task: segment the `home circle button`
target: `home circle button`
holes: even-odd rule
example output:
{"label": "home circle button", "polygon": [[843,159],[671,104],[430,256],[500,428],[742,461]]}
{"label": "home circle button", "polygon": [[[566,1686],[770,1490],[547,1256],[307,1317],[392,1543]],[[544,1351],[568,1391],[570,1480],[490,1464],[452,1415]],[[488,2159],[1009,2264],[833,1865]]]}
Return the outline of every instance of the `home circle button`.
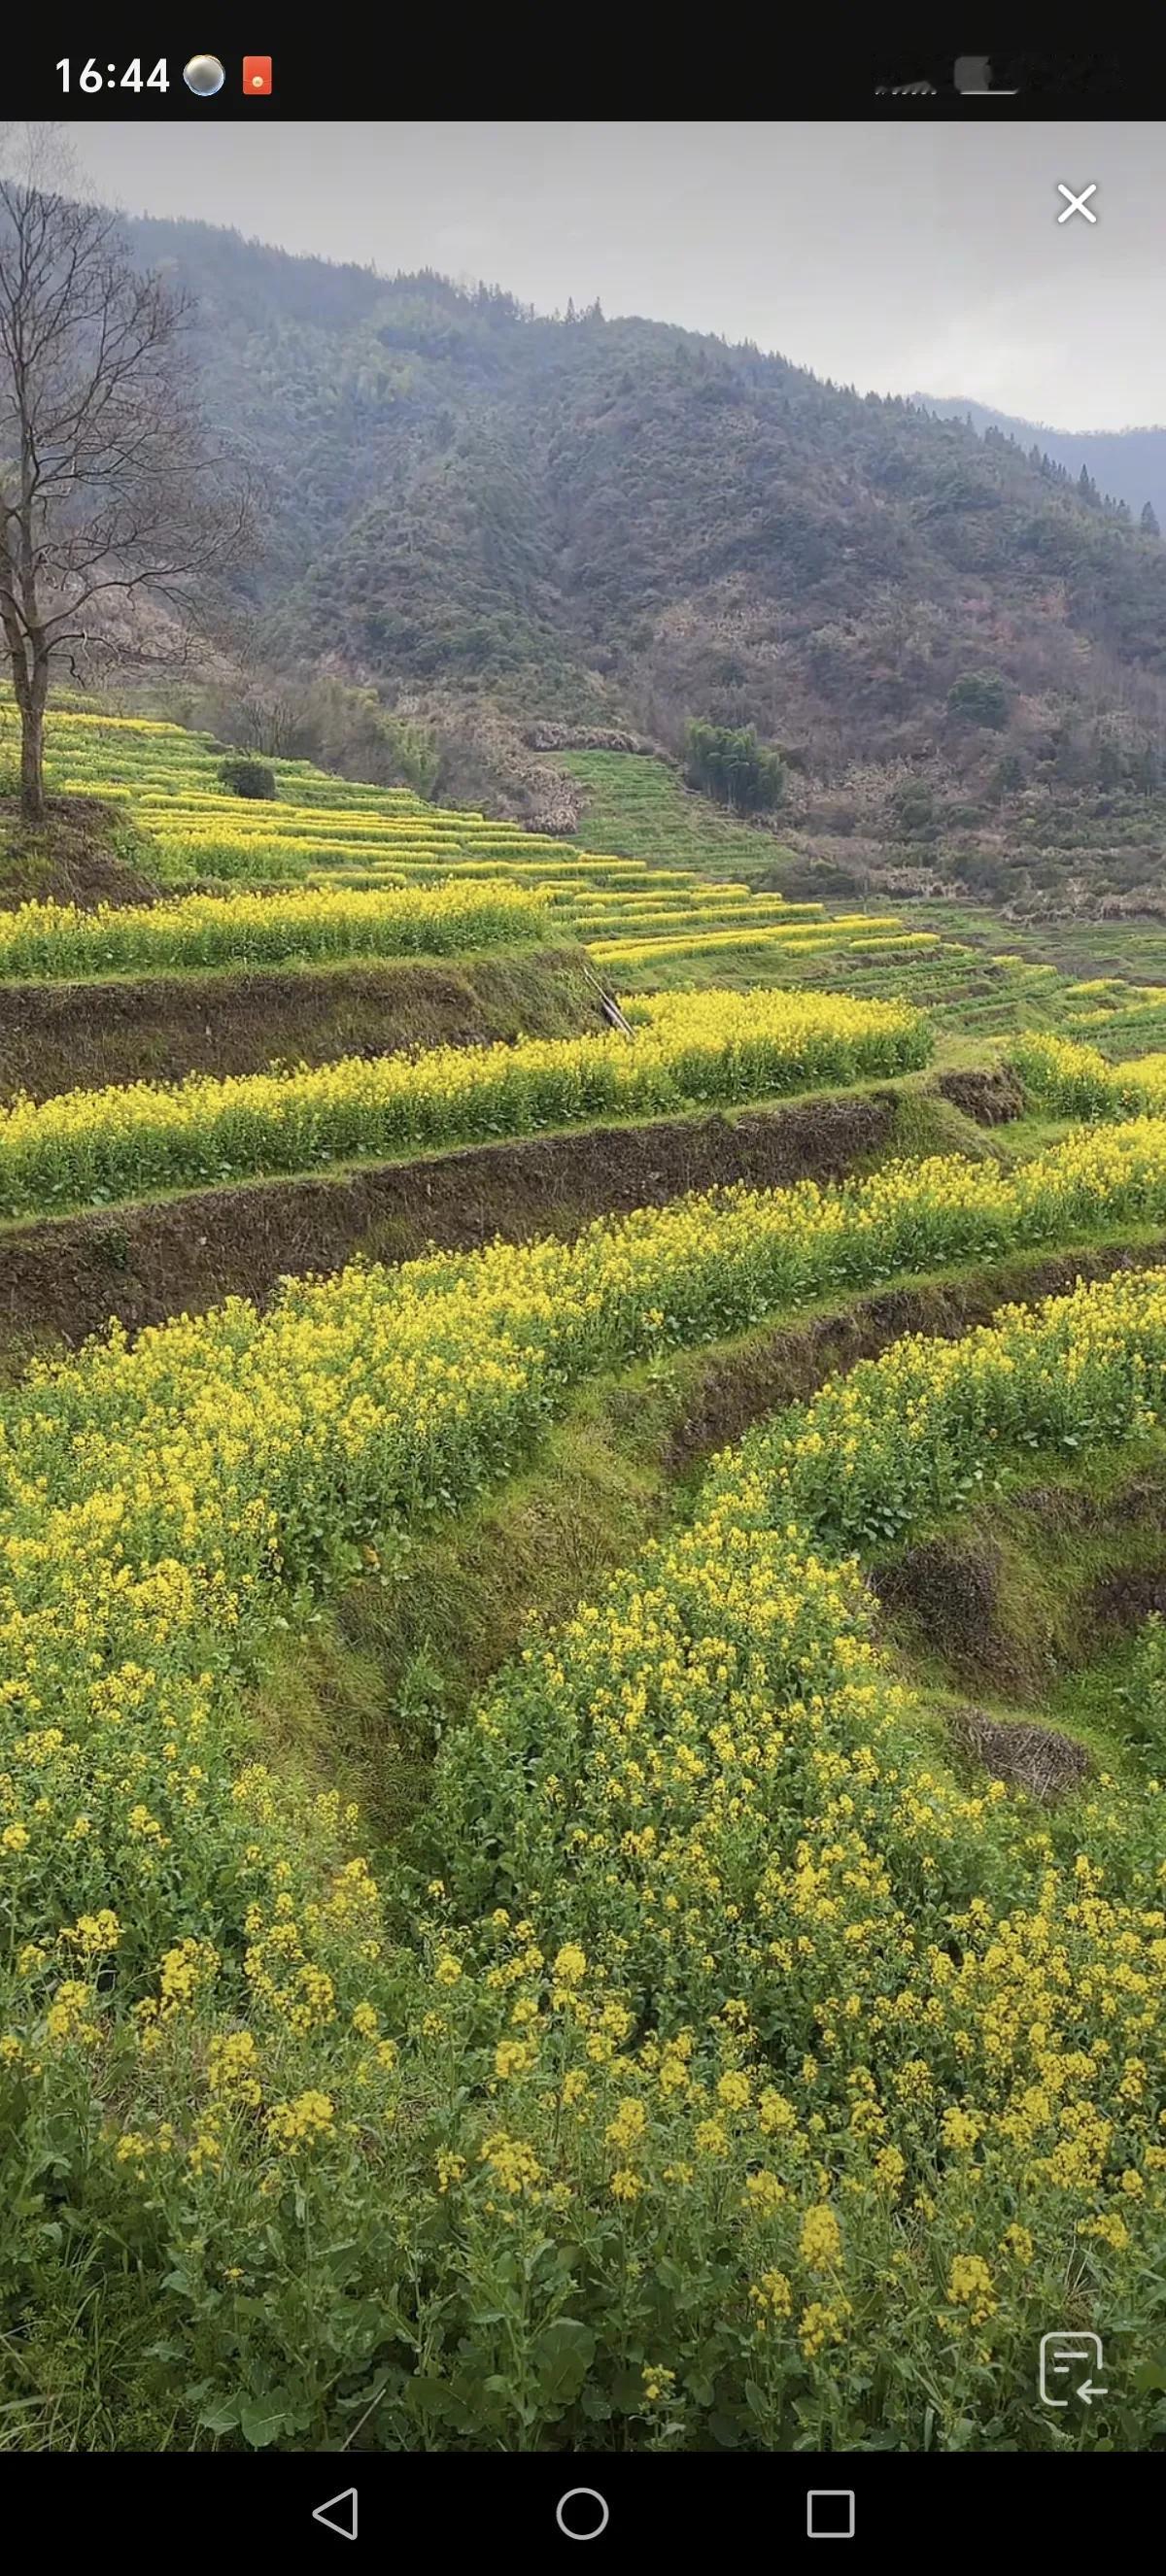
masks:
{"label": "home circle button", "polygon": [[586,2487],[576,2487],[566,2492],[560,2499],[556,2508],[556,2521],[563,2534],[571,2540],[586,2541],[599,2537],[606,2529],[610,2518],[607,2500],[596,2490]]}

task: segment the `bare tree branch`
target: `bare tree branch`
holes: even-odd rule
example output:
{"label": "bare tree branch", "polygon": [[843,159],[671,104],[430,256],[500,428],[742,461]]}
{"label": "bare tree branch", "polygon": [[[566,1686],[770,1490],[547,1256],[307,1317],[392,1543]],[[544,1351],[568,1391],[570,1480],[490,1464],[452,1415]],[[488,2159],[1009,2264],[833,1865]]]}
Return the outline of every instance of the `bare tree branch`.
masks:
{"label": "bare tree branch", "polygon": [[226,573],[249,546],[252,512],[244,479],[229,457],[214,452],[196,411],[181,360],[192,304],[134,265],[116,215],[69,194],[73,175],[59,131],[29,127],[18,139],[15,175],[4,175],[4,130],[0,128],[0,620],[22,727],[22,805],[32,819],[43,813],[43,725],[54,664],[64,657],[78,677],[77,652],[96,666],[143,659],[142,632],[150,631],[149,658],[186,657],[194,624],[211,616]]}

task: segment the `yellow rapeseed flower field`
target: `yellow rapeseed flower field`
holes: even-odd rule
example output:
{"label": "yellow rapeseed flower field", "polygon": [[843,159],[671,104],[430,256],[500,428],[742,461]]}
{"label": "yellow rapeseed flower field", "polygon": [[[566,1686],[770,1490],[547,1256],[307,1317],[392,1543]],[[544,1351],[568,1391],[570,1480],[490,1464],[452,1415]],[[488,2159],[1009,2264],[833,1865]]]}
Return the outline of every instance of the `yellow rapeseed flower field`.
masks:
{"label": "yellow rapeseed flower field", "polygon": [[599,1117],[649,1116],[905,1070],[926,1061],[931,1042],[924,1018],[904,1005],[779,992],[672,995],[635,1005],[640,1025],[633,1040],[621,1033],[465,1048],[448,1046],[411,1057],[353,1058],[285,1073],[62,1093],[39,1105],[22,1098],[0,1113],[0,1214],[11,1217],[168,1187],[199,1185],[254,1174],[298,1171],[368,1156],[386,1156],[588,1123]]}
{"label": "yellow rapeseed flower field", "polygon": [[238,968],[362,956],[437,955],[537,940],[546,932],[546,909],[536,893],[519,885],[476,879],[424,888],[363,892],[334,887],[273,894],[191,895],[152,905],[93,908],[33,902],[0,914],[0,979],[63,979],[221,967]]}
{"label": "yellow rapeseed flower field", "polygon": [[[996,1787],[960,1786],[879,1653],[850,1549],[876,1490],[908,1529],[963,1476],[998,1478],[1071,1438],[1143,1439],[1166,1391],[1166,1283],[1128,1273],[953,1344],[905,1343],[723,1459],[691,1528],[648,1552],[560,1630],[534,1637],[439,1756],[427,1889],[402,1860],[378,1889],[348,1809],[257,1762],[238,1691],[301,1585],[437,1493],[472,1490],[528,1432],[562,1375],[644,1335],[675,1337],[653,1244],[684,1221],[674,1209],[589,1238],[294,1287],[267,1320],[240,1305],[44,1369],[0,1405],[3,1513],[0,1882],[11,1933],[2,1976],[6,2154],[35,2169],[76,2135],[67,2250],[10,2188],[9,2278],[43,2284],[80,2258],[98,2273],[131,2241],[143,2403],[162,2347],[199,2425],[293,2444],[341,2436],[356,2394],[383,2443],[445,2443],[471,2353],[476,2406],[458,2417],[463,2443],[569,2437],[582,2379],[563,2368],[563,2280],[588,2384],[627,2439],[645,2409],[676,2402],[695,2441],[713,2405],[743,2441],[851,2443],[869,2431],[956,2441],[989,2376],[996,2419],[1020,2433],[1033,2340],[1071,2260],[1079,2317],[1147,2327],[1166,2182],[1159,2104],[1166,1935],[1159,1789],[1092,1784],[1063,1825]],[[416,2412],[411,2372],[384,2370],[404,2314],[426,2320],[426,2410]],[[688,1218],[720,1324],[714,1208]],[[1166,1130],[1107,1139],[1118,1150],[1166,1168]],[[697,2363],[716,2347],[715,2401]],[[646,2361],[628,2389],[627,2336]],[[534,2374],[513,2378],[516,2333]]]}
{"label": "yellow rapeseed flower field", "polygon": [[1158,1053],[1112,1065],[1100,1052],[1089,1045],[1033,1031],[1014,1044],[1010,1056],[1035,1105],[1051,1115],[1081,1119],[1117,1119],[1160,1111],[1166,1101],[1166,1055]]}
{"label": "yellow rapeseed flower field", "polygon": [[[0,1393],[0,2414],[9,2443],[77,2442],[394,2449],[1091,2447],[1117,2451],[1163,2436],[1158,2351],[1166,2212],[1166,1628],[1152,1622],[1123,1680],[1118,1756],[1048,1808],[950,1754],[940,1701],[918,1702],[886,1645],[864,1567],[1070,1462],[1161,1459],[1166,1387],[1166,1271],[1129,1269],[953,1341],[908,1337],[771,1418],[719,1459],[658,1540],[559,1623],[539,1622],[454,1725],[419,1653],[397,1689],[348,1640],[394,1633],[434,1526],[531,1461],[574,1388],[628,1368],[635,1391],[684,1388],[678,1353],[869,1290],[1030,1251],[1147,1242],[1166,1225],[1166,1069],[1032,1036],[1011,1049],[1037,1108],[1085,1123],[1025,1162],[938,1156],[828,1186],[716,1190],[557,1239],[286,1282],[266,1313],[241,1300],[33,1367]],[[360,864],[376,883],[89,914],[40,905],[0,919],[0,977],[117,975],[463,948],[539,937],[575,903],[638,972],[767,938],[775,957],[857,950],[855,981],[939,989],[933,939],[863,917],[700,921],[724,893],[623,858],[600,859],[279,761],[277,799],[242,811],[215,788],[220,747],[172,728],[60,710],[49,727],[54,788],[121,797],[180,881]],[[911,1009],[804,991],[627,998],[636,1033],[63,1096],[0,1113],[0,1212],[11,1218],[132,1193],[877,1077],[928,1061],[930,1024]],[[438,1737],[429,1804],[404,1833],[319,1785],[316,1685],[383,1788],[383,1752]],[[1040,2412],[1034,2381],[1039,2336],[1062,2320],[1106,2338],[1107,2389],[1065,2424]]]}

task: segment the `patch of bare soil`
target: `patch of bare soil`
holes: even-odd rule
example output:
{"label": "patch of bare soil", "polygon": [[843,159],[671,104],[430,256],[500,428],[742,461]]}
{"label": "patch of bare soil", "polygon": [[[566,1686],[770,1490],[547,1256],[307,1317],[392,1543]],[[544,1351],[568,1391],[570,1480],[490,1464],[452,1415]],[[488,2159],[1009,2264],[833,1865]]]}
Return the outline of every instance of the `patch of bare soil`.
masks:
{"label": "patch of bare soil", "polygon": [[949,1070],[937,1076],[934,1087],[950,1103],[978,1124],[990,1127],[1006,1123],[1022,1115],[1026,1104],[1023,1087],[1018,1078],[1005,1066]]}
{"label": "patch of bare soil", "polygon": [[[1094,1533],[1111,1527],[1116,1509],[1111,1494],[1055,1483],[1030,1489],[1018,1503],[1026,1518],[1051,1534]],[[1138,1522],[1166,1526],[1166,1476],[1150,1471],[1136,1475],[1121,1486],[1120,1518],[1125,1529]]]}
{"label": "patch of bare soil", "polygon": [[948,1722],[956,1748],[966,1759],[1012,1787],[1021,1788],[1043,1803],[1052,1803],[1080,1785],[1092,1767],[1086,1747],[1057,1730],[1033,1723],[999,1721],[974,1706],[953,1711]]}
{"label": "patch of bare soil", "polygon": [[911,1547],[875,1570],[870,1578],[884,1608],[895,1617],[907,1617],[925,1645],[964,1669],[981,1668],[999,1675],[1002,1653],[1009,1643],[999,1629],[1000,1555],[993,1546],[937,1538]]}
{"label": "patch of bare soil", "polygon": [[1166,1615],[1166,1566],[1119,1570],[1099,1580],[1091,1594],[1088,1605],[1089,1623],[1096,1628],[1132,1631],[1139,1627],[1153,1614]]}

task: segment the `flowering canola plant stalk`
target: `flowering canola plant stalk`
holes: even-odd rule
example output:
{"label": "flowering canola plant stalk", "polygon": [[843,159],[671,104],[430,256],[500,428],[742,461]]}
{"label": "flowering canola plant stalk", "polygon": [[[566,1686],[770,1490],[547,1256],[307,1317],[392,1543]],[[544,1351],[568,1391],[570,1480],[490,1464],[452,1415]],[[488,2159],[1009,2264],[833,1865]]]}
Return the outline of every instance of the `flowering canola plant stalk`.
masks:
{"label": "flowering canola plant stalk", "polygon": [[43,980],[222,966],[243,967],[350,957],[440,954],[539,940],[546,934],[546,907],[532,890],[503,882],[476,880],[427,888],[364,892],[325,888],[274,894],[190,895],[152,905],[82,908],[34,901],[0,914],[0,979]]}
{"label": "flowering canola plant stalk", "polygon": [[1118,1120],[1143,1114],[1159,1114],[1166,1104],[1166,1055],[1158,1053],[1113,1065],[1100,1052],[1086,1045],[1042,1033],[1030,1033],[1013,1045],[1010,1059],[1035,1104],[1050,1114],[1081,1120]]}
{"label": "flowering canola plant stalk", "polygon": [[11,1217],[163,1188],[224,1182],[241,1176],[308,1170],[340,1160],[392,1155],[587,1123],[599,1116],[657,1115],[707,1104],[740,1102],[825,1082],[847,1082],[922,1065],[931,1048],[924,1017],[898,1004],[776,993],[670,995],[639,1006],[644,1024],[633,1041],[618,1033],[462,1048],[448,1046],[410,1057],[350,1058],[285,1074],[193,1078],[171,1085],[148,1084],[64,1093],[38,1105],[23,1098],[0,1114],[0,1215]]}
{"label": "flowering canola plant stalk", "polygon": [[[1102,1782],[1064,1821],[958,1786],[874,1647],[849,1545],[945,1503],[1043,1445],[1148,1436],[1166,1383],[1166,1281],[1129,1275],[955,1345],[907,1343],[722,1462],[694,1528],[648,1554],[558,1634],[535,1640],[441,1754],[432,1829],[440,1876],[425,1893],[401,1862],[380,1888],[356,1846],[357,1814],[257,1764],[241,1691],[278,1623],[364,1555],[407,1582],[393,1527],[471,1494],[518,1457],[568,1381],[590,1368],[740,1326],[775,1302],[953,1248],[1166,1210],[1166,1126],[1071,1141],[1012,1175],[940,1160],[837,1191],[729,1192],[552,1243],[291,1285],[267,1318],[240,1302],[34,1372],[0,1407],[0,1895],[9,1934],[0,1997],[0,2173],[11,2218],[6,2292],[17,2322],[61,2301],[78,2257],[141,2305],[133,2365],[138,2402],[163,2385],[203,2437],[295,2443],[343,2437],[357,2408],[387,2443],[701,2439],[713,2412],[741,2443],[853,2439],[880,2422],[909,2444],[939,2387],[938,2440],[989,2410],[1015,2433],[1030,2423],[1028,2342],[1071,2258],[1083,2314],[1143,2316],[1166,2160],[1157,2114],[1165,1935],[1157,1790],[1131,1802]],[[44,2172],[69,2230],[45,2229]]]}

